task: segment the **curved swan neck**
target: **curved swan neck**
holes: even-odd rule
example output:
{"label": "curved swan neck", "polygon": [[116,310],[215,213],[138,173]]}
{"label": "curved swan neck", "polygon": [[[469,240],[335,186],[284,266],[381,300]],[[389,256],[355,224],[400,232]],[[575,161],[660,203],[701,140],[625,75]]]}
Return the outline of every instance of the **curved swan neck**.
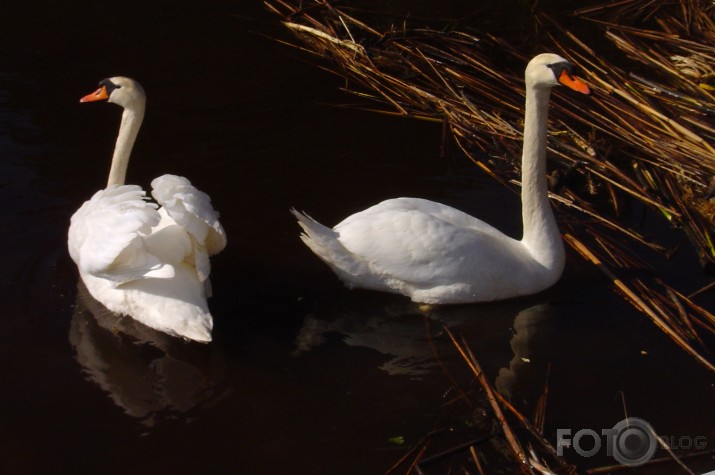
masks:
{"label": "curved swan neck", "polygon": [[118,135],[113,155],[107,186],[124,184],[130,155],[144,116],[145,106],[144,100],[133,103],[124,108]]}
{"label": "curved swan neck", "polygon": [[549,202],[546,171],[547,128],[550,88],[535,88],[527,83],[526,98],[524,136],[522,162],[522,201],[523,235],[522,242],[528,246],[532,252],[550,252],[563,253],[563,246],[558,228]]}

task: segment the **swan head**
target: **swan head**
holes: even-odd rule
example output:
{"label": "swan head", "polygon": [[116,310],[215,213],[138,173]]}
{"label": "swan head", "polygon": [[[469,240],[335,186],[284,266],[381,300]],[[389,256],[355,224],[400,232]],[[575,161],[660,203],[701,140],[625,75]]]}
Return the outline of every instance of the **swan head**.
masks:
{"label": "swan head", "polygon": [[572,89],[585,94],[590,94],[590,89],[586,84],[574,75],[574,66],[569,61],[558,55],[550,53],[545,53],[536,56],[528,63],[525,74],[525,77],[527,85],[535,88],[550,88],[559,85],[564,85]]}
{"label": "swan head", "polygon": [[146,99],[145,93],[143,88],[137,81],[126,77],[119,76],[105,79],[99,82],[99,88],[95,91],[81,98],[79,102],[89,102],[103,100],[116,104],[124,108],[133,108],[140,107],[143,109]]}

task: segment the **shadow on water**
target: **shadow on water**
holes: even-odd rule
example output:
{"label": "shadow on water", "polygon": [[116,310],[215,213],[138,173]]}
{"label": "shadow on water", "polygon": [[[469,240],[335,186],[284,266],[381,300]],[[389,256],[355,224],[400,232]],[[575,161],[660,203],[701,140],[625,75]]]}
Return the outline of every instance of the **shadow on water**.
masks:
{"label": "shadow on water", "polygon": [[[572,255],[563,281],[543,294],[508,302],[422,309],[400,296],[346,290],[298,239],[299,229],[287,211],[295,206],[330,224],[390,196],[418,196],[445,202],[488,221],[513,236],[519,235],[519,201],[457,157],[448,163],[440,158],[441,126],[327,106],[352,100],[337,91],[343,83],[319,70],[300,54],[265,37],[286,35],[259,2],[238,5],[233,2],[121,2],[98,7],[95,3],[28,2],[7,7],[0,36],[0,210],[4,228],[0,241],[5,252],[0,321],[0,359],[4,360],[0,398],[0,473],[70,473],[383,473],[428,433],[438,431],[438,445],[491,436],[494,430],[485,407],[472,408],[453,402],[460,388],[474,389],[472,376],[444,333],[444,325],[466,338],[492,382],[530,417],[551,366],[546,435],[553,443],[557,428],[610,428],[624,417],[620,394],[625,394],[629,414],[647,419],[664,435],[705,435],[715,444],[712,378],[611,291],[606,282]],[[154,176],[169,172],[186,176],[211,195],[229,236],[229,247],[212,262],[214,342],[207,346],[184,343],[105,312],[77,286],[77,273],[65,250],[69,217],[105,180],[119,117],[118,107],[76,103],[102,78],[119,73],[137,77],[148,92],[148,112],[129,168],[128,181],[146,186]],[[496,438],[479,446],[498,461],[507,458]],[[614,462],[603,453],[585,462],[575,456],[572,461],[587,467]],[[681,264],[667,264],[684,275],[695,259],[685,255]],[[453,459],[424,473],[444,473]],[[488,473],[512,473],[496,463]]]}

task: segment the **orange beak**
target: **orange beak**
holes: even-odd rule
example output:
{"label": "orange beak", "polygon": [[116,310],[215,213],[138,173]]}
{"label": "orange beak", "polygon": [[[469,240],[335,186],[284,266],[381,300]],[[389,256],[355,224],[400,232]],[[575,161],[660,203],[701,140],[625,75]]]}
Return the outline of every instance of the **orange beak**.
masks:
{"label": "orange beak", "polygon": [[590,94],[590,89],[587,84],[582,81],[578,78],[571,75],[565,68],[559,78],[559,82],[564,85],[578,92],[585,94]]}
{"label": "orange beak", "polygon": [[109,95],[107,93],[106,86],[102,86],[94,92],[85,96],[80,99],[80,102],[90,102],[95,101],[104,100],[108,99]]}

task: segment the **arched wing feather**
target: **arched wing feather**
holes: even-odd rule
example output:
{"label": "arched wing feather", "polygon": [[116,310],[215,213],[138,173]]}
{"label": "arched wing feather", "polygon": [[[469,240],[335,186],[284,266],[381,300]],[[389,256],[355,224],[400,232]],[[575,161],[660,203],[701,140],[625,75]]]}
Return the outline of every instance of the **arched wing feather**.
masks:
{"label": "arched wing feather", "polygon": [[82,272],[113,281],[118,284],[145,277],[169,277],[173,275],[173,267],[164,264],[146,249],[142,238],[150,233],[152,227],[157,225],[160,218],[155,204],[146,201],[145,193],[140,187],[133,185],[123,185],[100,190],[72,216],[68,240],[69,253]]}
{"label": "arched wing feather", "polygon": [[152,195],[172,219],[185,228],[191,235],[200,247],[204,248],[208,255],[213,255],[223,250],[226,244],[226,236],[218,218],[218,214],[212,207],[210,197],[196,188],[185,178],[179,176],[167,174],[152,180]]}

